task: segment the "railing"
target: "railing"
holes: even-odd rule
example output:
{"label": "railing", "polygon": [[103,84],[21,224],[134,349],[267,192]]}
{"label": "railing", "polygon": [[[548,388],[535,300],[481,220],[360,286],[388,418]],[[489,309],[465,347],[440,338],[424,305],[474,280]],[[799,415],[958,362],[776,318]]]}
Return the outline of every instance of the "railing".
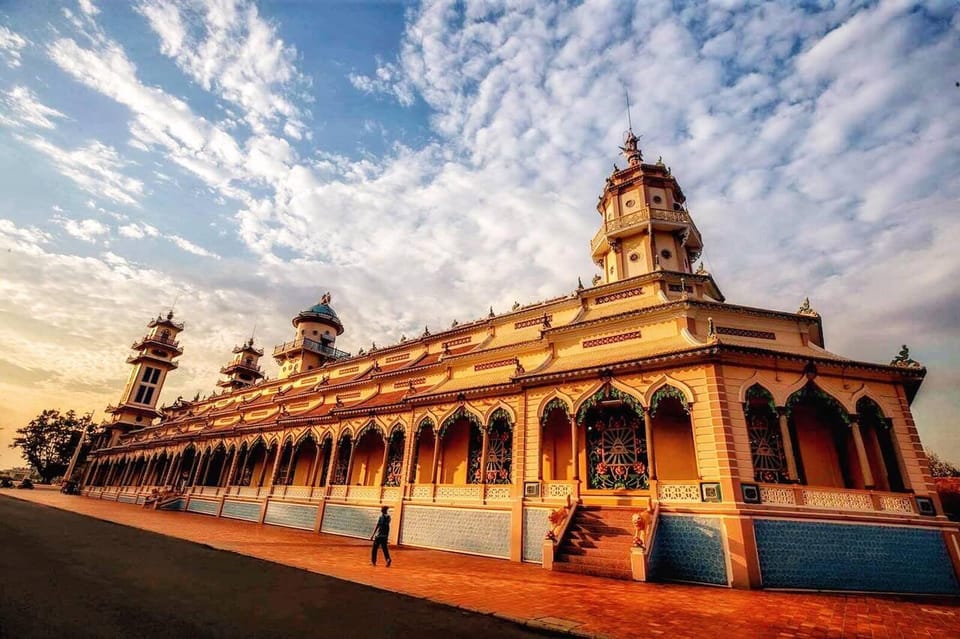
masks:
{"label": "railing", "polygon": [[410,499],[416,501],[433,501],[434,484],[416,484],[411,487],[409,493]]}
{"label": "railing", "polygon": [[657,500],[667,502],[701,502],[700,482],[657,482]]}
{"label": "railing", "polygon": [[568,496],[575,496],[576,482],[556,481],[543,481],[541,487],[543,500],[547,501],[566,500]]}
{"label": "railing", "polygon": [[220,374],[228,374],[235,369],[241,369],[245,371],[250,371],[256,373],[262,373],[263,371],[262,366],[255,366],[247,364],[241,361],[233,361],[220,369]]}
{"label": "railing", "polygon": [[161,335],[146,335],[138,341],[134,342],[131,347],[133,349],[138,349],[148,343],[156,343],[171,347],[175,349],[180,350],[179,342],[170,338],[159,336]]}
{"label": "railing", "polygon": [[482,497],[482,490],[483,486],[479,484],[461,485],[447,485],[437,484],[434,496],[434,501],[438,502],[443,501],[451,502],[470,501],[480,501]]}
{"label": "railing", "polygon": [[605,239],[609,235],[628,229],[653,220],[680,223],[691,223],[691,219],[687,211],[644,207],[633,212],[623,215],[618,218],[607,221],[605,226],[602,226],[591,241],[591,251],[595,251]]}
{"label": "railing", "polygon": [[382,487],[380,486],[349,486],[348,489],[346,498],[351,501],[375,501],[379,502],[381,497]]}
{"label": "railing", "polygon": [[484,497],[486,501],[509,501],[511,498],[511,485],[485,485]]}
{"label": "railing", "polygon": [[332,499],[338,499],[345,500],[347,496],[347,490],[349,487],[345,485],[334,485],[330,487],[329,497]]}
{"label": "railing", "polygon": [[300,337],[295,340],[276,346],[274,350],[274,356],[287,352],[291,350],[302,349],[334,359],[343,359],[352,356],[346,352],[305,337]]}
{"label": "railing", "polygon": [[760,484],[759,489],[760,502],[766,505],[862,512],[882,512],[912,514],[916,512],[913,500],[909,495],[879,491],[832,488],[820,488],[794,485]]}
{"label": "railing", "polygon": [[555,550],[562,542],[574,518],[579,503],[571,500],[568,496],[566,504],[552,511],[548,516],[550,526],[543,541],[542,550],[542,568],[552,571],[553,567]]}
{"label": "railing", "polygon": [[402,492],[402,489],[398,486],[387,486],[383,488],[382,502],[394,502],[400,500]]}

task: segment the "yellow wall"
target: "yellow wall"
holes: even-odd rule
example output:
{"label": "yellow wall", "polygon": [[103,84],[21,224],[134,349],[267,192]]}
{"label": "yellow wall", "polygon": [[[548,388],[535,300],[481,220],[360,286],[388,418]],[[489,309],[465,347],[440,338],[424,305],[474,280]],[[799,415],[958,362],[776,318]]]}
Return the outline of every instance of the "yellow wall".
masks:
{"label": "yellow wall", "polygon": [[441,476],[438,483],[449,484],[467,484],[469,434],[470,424],[464,420],[460,420],[448,428],[442,440],[441,456]]}
{"label": "yellow wall", "polygon": [[573,479],[573,460],[570,425],[568,420],[562,411],[555,410],[549,418],[546,426],[542,432],[543,461],[542,471],[544,480],[551,481],[561,481]]}
{"label": "yellow wall", "polygon": [[420,435],[418,443],[419,449],[417,457],[417,466],[414,478],[415,483],[431,483],[432,468],[435,444],[435,439],[431,430],[423,430]]}
{"label": "yellow wall", "polygon": [[380,435],[375,432],[366,432],[357,443],[353,456],[351,475],[348,483],[352,485],[360,485],[371,486],[380,485],[383,468],[384,444]]}
{"label": "yellow wall", "polygon": [[698,474],[692,430],[689,419],[670,415],[657,415],[653,420],[653,433],[655,460],[657,469],[657,479],[662,480],[697,480]]}

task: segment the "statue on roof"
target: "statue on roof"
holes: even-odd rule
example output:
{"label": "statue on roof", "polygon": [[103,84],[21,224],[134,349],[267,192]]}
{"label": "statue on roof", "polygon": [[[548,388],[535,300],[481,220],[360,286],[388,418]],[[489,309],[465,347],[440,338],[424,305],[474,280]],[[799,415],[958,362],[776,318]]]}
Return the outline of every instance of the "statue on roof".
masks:
{"label": "statue on roof", "polygon": [[627,159],[630,166],[637,166],[642,160],[642,153],[638,145],[638,138],[630,128],[624,134],[624,141],[623,146],[619,147],[622,153]]}
{"label": "statue on roof", "polygon": [[810,302],[809,297],[806,297],[803,303],[799,309],[798,308],[797,314],[810,316],[815,317],[819,317],[819,313],[812,309]]}
{"label": "statue on roof", "polygon": [[322,295],[320,302],[322,304],[330,304],[331,300],[331,296],[330,292],[327,292]]}
{"label": "statue on roof", "polygon": [[898,354],[889,364],[893,366],[905,368],[921,368],[922,366],[920,363],[910,358],[909,349],[905,343]]}

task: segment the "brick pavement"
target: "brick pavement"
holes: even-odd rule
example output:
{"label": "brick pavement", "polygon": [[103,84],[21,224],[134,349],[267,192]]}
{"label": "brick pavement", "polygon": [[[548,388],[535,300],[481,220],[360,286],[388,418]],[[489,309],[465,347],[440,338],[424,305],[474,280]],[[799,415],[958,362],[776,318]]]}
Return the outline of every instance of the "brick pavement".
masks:
{"label": "brick pavement", "polygon": [[154,511],[127,504],[64,495],[51,490],[9,491],[1,494],[270,561],[482,613],[489,613],[529,625],[568,631],[575,635],[624,638],[645,636],[692,637],[715,636],[766,637],[960,637],[960,600],[942,597],[932,598],[850,594],[793,593],[769,591],[745,591],[693,585],[626,582],[543,570],[539,566],[437,551],[400,547],[390,550],[395,562],[391,568],[369,566],[369,543],[356,539],[215,518],[194,513]]}

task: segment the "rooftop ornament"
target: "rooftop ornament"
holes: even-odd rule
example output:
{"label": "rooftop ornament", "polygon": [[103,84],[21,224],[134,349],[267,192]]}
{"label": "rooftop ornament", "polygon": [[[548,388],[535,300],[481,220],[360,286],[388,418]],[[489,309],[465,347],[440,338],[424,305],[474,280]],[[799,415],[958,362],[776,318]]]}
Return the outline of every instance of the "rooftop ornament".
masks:
{"label": "rooftop ornament", "polygon": [[492,306],[490,306],[488,314],[488,318],[492,318],[495,317],[495,314],[492,308]]}
{"label": "rooftop ornament", "polygon": [[797,314],[809,316],[814,317],[819,317],[819,313],[814,310],[811,306],[810,301],[808,297],[806,297],[803,303],[799,309],[798,308]]}
{"label": "rooftop ornament", "polygon": [[908,345],[904,344],[898,354],[890,363],[890,365],[903,368],[922,368],[922,365],[918,362],[910,357]]}

